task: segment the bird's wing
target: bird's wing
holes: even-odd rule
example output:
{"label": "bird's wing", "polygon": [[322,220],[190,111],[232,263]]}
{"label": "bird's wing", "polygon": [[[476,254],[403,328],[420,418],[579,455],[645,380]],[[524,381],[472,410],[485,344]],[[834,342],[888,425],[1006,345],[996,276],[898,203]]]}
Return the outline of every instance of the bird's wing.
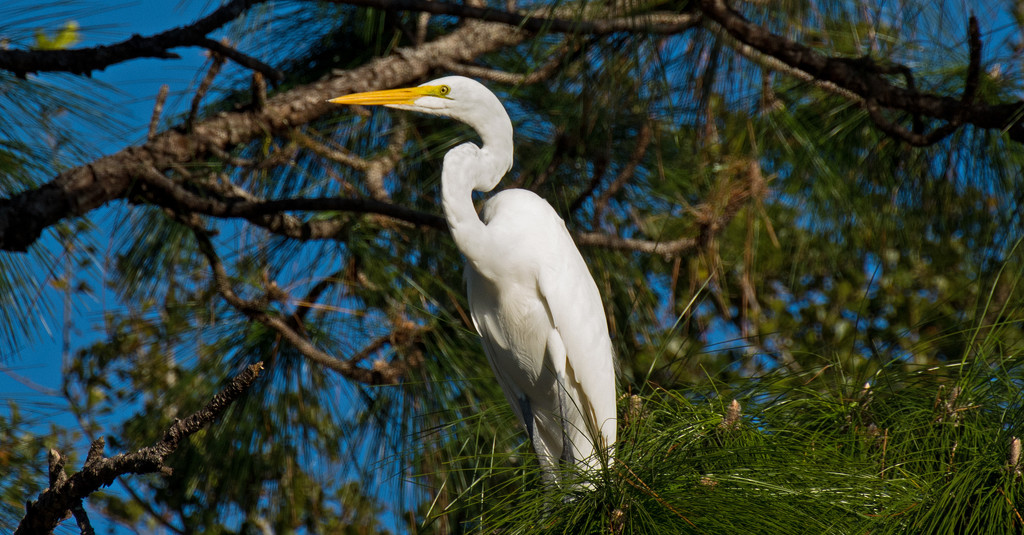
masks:
{"label": "bird's wing", "polygon": [[583,412],[591,437],[600,436],[604,443],[600,447],[613,445],[616,437],[616,397],[614,360],[603,306],[598,289],[585,262],[560,218],[555,216],[558,222],[556,236],[551,236],[552,244],[549,261],[544,263],[538,276],[538,288],[551,317],[552,324],[564,346],[566,361],[565,368],[570,390],[576,389],[580,398],[578,402]]}
{"label": "bird's wing", "polygon": [[473,269],[472,264],[467,264],[465,274],[471,316],[474,326],[481,337],[485,354],[502,390],[521,424],[527,427],[528,431],[532,436],[532,418],[527,422],[522,403],[517,403],[516,400],[521,400],[524,394],[495,362],[511,360],[512,356],[507,348],[509,344],[504,341],[505,333],[500,327],[496,316],[497,306],[497,298],[490,284],[478,273]]}

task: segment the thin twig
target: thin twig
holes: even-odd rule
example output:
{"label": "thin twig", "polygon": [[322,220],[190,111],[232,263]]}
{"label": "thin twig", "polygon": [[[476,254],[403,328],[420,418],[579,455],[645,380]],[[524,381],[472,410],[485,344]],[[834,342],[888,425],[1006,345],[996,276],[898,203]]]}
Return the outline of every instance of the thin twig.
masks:
{"label": "thin twig", "polygon": [[147,136],[147,141],[153,140],[156,135],[159,124],[159,120],[162,113],[165,102],[169,92],[169,88],[168,84],[162,84],[158,92],[149,124]]}
{"label": "thin twig", "polygon": [[[254,383],[262,367],[262,362],[248,367],[236,376],[202,409],[181,420],[177,419],[165,432],[162,439],[155,444],[130,453],[123,453],[110,458],[103,457],[102,450],[105,441],[101,438],[92,443],[88,459],[81,470],[60,483],[60,475],[50,477],[56,482],[41,493],[37,499],[26,503],[26,512],[14,535],[22,535],[52,532],[63,519],[86,497],[102,487],[110,485],[118,475],[133,473],[137,474],[158,472],[169,475],[171,469],[164,464],[165,457],[175,451],[182,441],[213,422]],[[59,459],[51,463],[51,467],[60,463]]]}
{"label": "thin twig", "polygon": [[595,220],[599,220],[609,201],[633,176],[645,155],[652,139],[653,130],[650,123],[645,121],[641,126],[637,135],[636,145],[626,164],[606,190],[602,192],[594,202],[594,214]]}
{"label": "thin twig", "polygon": [[358,361],[340,359],[321,350],[292,328],[285,319],[268,311],[265,304],[268,299],[264,297],[254,300],[243,299],[234,291],[226,270],[216,252],[206,230],[194,222],[181,221],[190,227],[202,253],[210,265],[215,288],[228,304],[251,319],[259,322],[277,333],[310,360],[351,380],[370,385],[397,384],[408,370],[405,362],[377,363],[370,369],[358,366]]}
{"label": "thin twig", "polygon": [[677,256],[694,249],[698,244],[696,239],[686,238],[668,241],[659,241],[625,238],[613,235],[595,232],[576,233],[574,237],[577,244],[582,246],[599,247],[614,250],[631,251],[649,254],[656,254],[669,258]]}
{"label": "thin twig", "polygon": [[252,103],[254,111],[261,112],[265,110],[267,106],[267,86],[265,78],[262,73],[257,71],[252,73],[251,82]]}
{"label": "thin twig", "polygon": [[272,80],[277,81],[283,80],[285,76],[283,72],[268,65],[259,60],[240,52],[236,49],[222,42],[207,38],[203,38],[196,43],[204,47],[214,54],[223,57],[227,58]]}
{"label": "thin twig", "polygon": [[189,114],[186,120],[186,129],[190,131],[194,128],[200,105],[202,101],[217,75],[225,63],[225,57],[217,52],[211,52],[211,66],[202,80],[193,97]]}
{"label": "thin twig", "polygon": [[531,85],[548,79],[568,60],[582,47],[578,44],[570,51],[569,43],[563,43],[548,61],[527,73],[512,73],[504,71],[460,63],[453,61],[446,61],[442,64],[445,69],[455,74],[488,80],[503,84],[516,86]]}
{"label": "thin twig", "polygon": [[293,327],[297,327],[301,326],[308,312],[314,308],[313,303],[317,302],[322,294],[329,288],[334,285],[343,280],[347,269],[344,268],[321,279],[308,291],[306,295],[298,305],[293,313],[294,322]]}

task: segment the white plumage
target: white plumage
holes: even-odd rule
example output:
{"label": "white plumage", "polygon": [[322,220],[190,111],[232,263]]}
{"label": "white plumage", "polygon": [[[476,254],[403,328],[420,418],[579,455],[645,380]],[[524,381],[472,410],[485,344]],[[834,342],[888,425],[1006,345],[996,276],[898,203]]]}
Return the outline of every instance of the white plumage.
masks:
{"label": "white plumage", "polygon": [[462,77],[444,77],[413,88],[355,94],[330,100],[342,104],[376,104],[450,117],[471,125],[481,137],[483,144],[463,143],[445,154],[442,176],[443,209],[456,244],[467,258],[466,275],[472,317],[489,362],[517,417],[527,430],[548,480],[557,480],[554,468],[559,459],[597,469],[616,440],[615,376],[612,349],[600,295],[584,261],[560,217],[548,203],[530,191],[515,189],[503,191],[487,200],[479,216],[472,202],[472,191],[491,191],[512,166],[512,124],[498,98],[478,82]]}

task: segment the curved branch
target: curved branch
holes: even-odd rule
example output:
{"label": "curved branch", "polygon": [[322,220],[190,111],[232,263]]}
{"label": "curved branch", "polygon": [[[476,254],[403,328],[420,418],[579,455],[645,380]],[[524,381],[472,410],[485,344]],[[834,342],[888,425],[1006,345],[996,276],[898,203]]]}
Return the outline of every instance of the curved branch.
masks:
{"label": "curved branch", "polygon": [[404,362],[383,363],[383,365],[374,365],[372,369],[359,366],[363,357],[357,354],[355,359],[343,360],[329,354],[320,349],[293,328],[287,319],[269,313],[264,303],[269,299],[246,300],[240,297],[234,290],[226,270],[218,255],[206,230],[196,221],[181,221],[192,229],[200,250],[210,265],[215,289],[232,307],[251,319],[259,322],[274,331],[310,360],[351,380],[370,385],[397,384],[410,367]]}
{"label": "curved branch", "polygon": [[0,69],[10,71],[23,78],[27,73],[46,72],[68,72],[74,74],[85,74],[133,59],[144,58],[176,59],[180,57],[168,49],[184,46],[198,46],[207,47],[206,35],[237,18],[248,9],[267,0],[232,0],[209,15],[191,24],[146,37],[137,34],[119,43],[86,48],[59,50],[0,50]]}
{"label": "curved branch", "polygon": [[170,473],[170,468],[164,465],[164,459],[178,448],[180,443],[215,420],[254,383],[262,367],[262,362],[250,366],[233,378],[231,382],[215,395],[205,407],[182,420],[177,419],[166,431],[159,442],[131,453],[123,453],[110,458],[103,457],[104,440],[100,438],[92,443],[85,463],[81,471],[69,477],[65,476],[63,470],[63,460],[58,452],[50,450],[50,487],[41,493],[38,499],[26,503],[26,512],[14,535],[45,533],[51,533],[69,512],[80,506],[81,500],[102,487],[110,485],[117,476],[130,473]]}

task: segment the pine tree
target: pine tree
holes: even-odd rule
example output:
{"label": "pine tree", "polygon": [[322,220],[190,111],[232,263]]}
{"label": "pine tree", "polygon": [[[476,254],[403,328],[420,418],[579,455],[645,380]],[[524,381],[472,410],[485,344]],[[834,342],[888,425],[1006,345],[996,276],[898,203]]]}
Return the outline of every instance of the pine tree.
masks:
{"label": "pine tree", "polygon": [[[68,330],[62,396],[80,425],[42,433],[25,421],[14,399],[0,416],[0,526],[16,527],[24,504],[50,485],[43,460],[49,447],[68,455],[67,472],[89,472],[82,459],[135,451],[163,440],[176,421],[203,408],[237,374],[260,361],[264,369],[217,418],[163,459],[165,475],[122,475],[118,484],[84,498],[89,512],[138,531],[281,533],[1022,533],[1024,499],[1020,442],[1024,434],[1024,308],[1021,197],[1024,19],[995,1],[966,9],[942,2],[728,2],[489,4],[374,0],[283,5],[234,0],[182,28],[98,47],[39,47],[30,15],[1,28],[0,73],[0,341],[4,354],[47,335],[35,317],[59,325],[61,305],[95,297],[115,301],[87,343]],[[566,475],[591,481],[587,491],[541,485],[538,464],[486,363],[468,315],[460,257],[440,216],[439,174],[444,152],[475,135],[459,124],[395,111],[335,109],[323,101],[351,91],[409,86],[452,72],[481,79],[504,101],[516,130],[516,164],[501,186],[533,189],[556,208],[579,244],[602,293],[619,361],[620,436],[614,465],[599,473]],[[83,121],[121,127],[115,109],[96,114],[103,90],[74,91],[85,75],[145,57],[170,57],[180,47],[204,48],[210,57],[185,99],[157,99],[153,126],[132,125],[147,138],[100,158],[85,141]],[[96,30],[66,18],[40,34],[73,27],[78,40]],[[102,436],[107,449],[85,453]]]}

